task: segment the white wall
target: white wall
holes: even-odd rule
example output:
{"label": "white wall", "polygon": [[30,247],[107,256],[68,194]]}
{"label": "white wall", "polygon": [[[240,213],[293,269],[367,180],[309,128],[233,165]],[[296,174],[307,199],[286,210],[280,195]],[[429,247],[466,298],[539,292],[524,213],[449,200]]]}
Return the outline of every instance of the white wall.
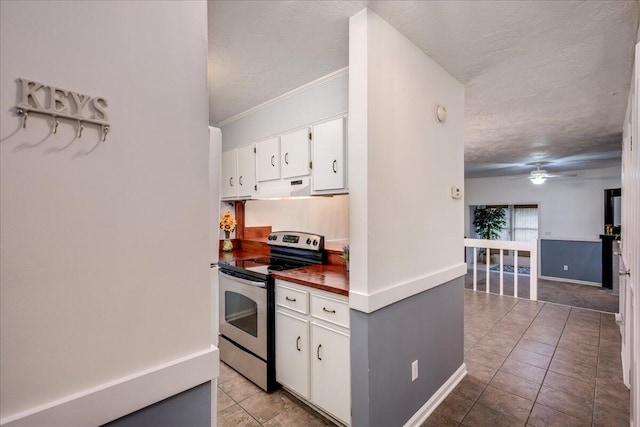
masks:
{"label": "white wall", "polygon": [[273,231],[302,231],[314,233],[325,236],[325,240],[347,240],[349,236],[349,195],[344,195],[329,197],[314,197],[310,199],[276,200],[262,200],[248,201],[245,206],[246,226],[272,226]]}
{"label": "white wall", "polygon": [[[368,312],[463,275],[463,201],[451,199],[451,186],[463,187],[463,139],[464,87],[400,33],[367,8],[350,19],[349,109],[350,115],[349,138],[351,264],[350,281],[350,303],[352,307]],[[448,117],[445,123],[436,123],[434,112],[438,103],[447,107]]]}
{"label": "white wall", "polygon": [[514,177],[477,178],[465,180],[465,233],[470,236],[473,229],[469,206],[491,204],[521,204],[536,203],[539,207],[540,230],[539,239],[574,240],[599,240],[599,236],[604,230],[604,189],[621,187],[621,167],[611,167],[609,168],[574,171],[578,176],[571,178],[567,177],[551,178],[541,185],[534,185],[527,179],[513,179]]}
{"label": "white wall", "polygon": [[[210,347],[210,299],[208,257],[208,131],[206,2],[1,1],[0,6],[0,93],[1,142],[0,147],[1,279],[0,416],[4,418],[124,376]],[[100,143],[96,128],[87,125],[81,139],[74,140],[76,125],[62,120],[56,135],[50,135],[49,120],[32,115],[24,131],[14,109],[20,87],[15,79],[22,77],[107,99],[112,128],[105,143]]]}

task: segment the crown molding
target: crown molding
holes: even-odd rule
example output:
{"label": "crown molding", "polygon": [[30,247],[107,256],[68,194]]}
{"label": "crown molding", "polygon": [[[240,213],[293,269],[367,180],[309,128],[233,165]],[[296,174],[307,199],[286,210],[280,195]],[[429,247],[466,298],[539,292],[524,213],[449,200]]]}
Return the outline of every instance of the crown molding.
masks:
{"label": "crown molding", "polygon": [[216,124],[216,127],[221,127],[254,113],[257,111],[300,93],[309,89],[315,87],[339,77],[348,74],[348,67],[343,68],[312,81],[274,98],[235,115]]}

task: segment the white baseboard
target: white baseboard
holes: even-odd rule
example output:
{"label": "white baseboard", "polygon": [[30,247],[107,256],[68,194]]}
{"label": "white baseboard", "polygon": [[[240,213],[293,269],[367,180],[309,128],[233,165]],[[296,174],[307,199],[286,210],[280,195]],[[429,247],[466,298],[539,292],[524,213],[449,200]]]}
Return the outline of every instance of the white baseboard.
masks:
{"label": "white baseboard", "polygon": [[[13,427],[54,426],[83,426],[92,427],[104,424],[216,378],[219,374],[219,350],[212,345],[210,348],[100,385],[43,405],[0,419],[0,426]],[[217,397],[212,392],[212,401]],[[216,410],[213,403],[212,410]]]}
{"label": "white baseboard", "polygon": [[597,287],[602,287],[602,284],[598,282],[585,281],[565,278],[546,276],[539,275],[538,278],[541,279],[553,281],[563,282],[575,284],[585,285]]}
{"label": "white baseboard", "polygon": [[466,366],[464,362],[439,389],[434,394],[405,424],[404,427],[419,427],[454,389],[467,373]]}

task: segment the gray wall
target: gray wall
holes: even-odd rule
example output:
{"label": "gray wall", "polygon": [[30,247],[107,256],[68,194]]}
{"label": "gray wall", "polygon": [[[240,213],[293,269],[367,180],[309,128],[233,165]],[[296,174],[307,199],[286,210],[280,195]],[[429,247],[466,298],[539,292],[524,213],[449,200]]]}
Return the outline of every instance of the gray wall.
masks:
{"label": "gray wall", "polygon": [[[540,245],[540,253],[541,275],[545,276],[601,283],[602,277],[601,253],[602,249],[600,242],[584,241],[552,240],[548,240],[542,239]],[[563,266],[568,265],[568,271],[564,271]]]}
{"label": "gray wall", "polygon": [[102,427],[175,427],[179,426],[192,427],[211,427],[211,382],[207,382],[135,412],[106,424]]}
{"label": "gray wall", "polygon": [[[352,420],[354,426],[400,426],[410,419],[463,363],[463,323],[464,311],[463,278],[458,278],[442,285],[400,301],[369,314],[351,309]],[[419,377],[415,382],[411,382],[411,362],[419,360]]]}
{"label": "gray wall", "polygon": [[335,78],[292,95],[256,111],[251,114],[221,126],[223,151],[242,146],[272,135],[301,127],[348,111],[348,74],[344,74]]}

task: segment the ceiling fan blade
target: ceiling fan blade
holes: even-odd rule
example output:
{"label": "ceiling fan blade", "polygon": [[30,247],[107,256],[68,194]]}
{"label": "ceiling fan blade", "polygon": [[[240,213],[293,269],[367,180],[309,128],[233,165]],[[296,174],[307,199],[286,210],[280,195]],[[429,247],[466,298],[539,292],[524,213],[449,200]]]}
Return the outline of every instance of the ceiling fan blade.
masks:
{"label": "ceiling fan blade", "polygon": [[579,176],[576,174],[564,173],[560,173],[558,174],[547,174],[546,177],[549,178],[568,177],[575,177]]}

